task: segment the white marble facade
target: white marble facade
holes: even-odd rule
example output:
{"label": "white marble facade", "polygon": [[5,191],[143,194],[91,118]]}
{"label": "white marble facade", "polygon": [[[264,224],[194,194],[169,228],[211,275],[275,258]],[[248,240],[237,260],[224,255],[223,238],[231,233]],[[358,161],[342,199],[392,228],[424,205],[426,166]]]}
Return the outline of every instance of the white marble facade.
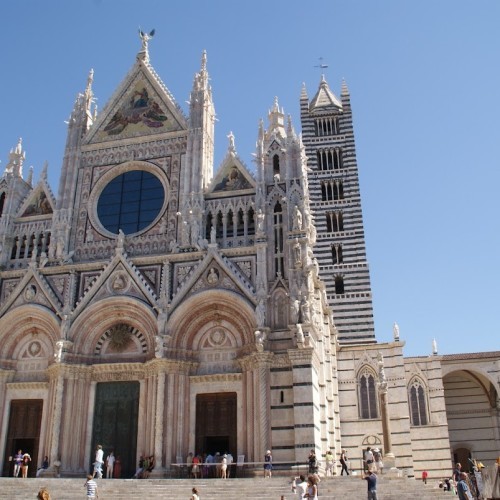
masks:
{"label": "white marble facade", "polygon": [[[363,280],[365,265],[349,266],[349,237],[343,243],[345,266],[332,269],[322,251],[329,227],[322,228],[320,217],[330,209],[318,197],[348,204],[349,175],[343,188],[335,175],[320,187],[316,170],[307,167],[315,139],[307,120],[346,115],[321,136],[337,134],[347,119],[348,94],[345,87],[339,102],[323,80],[309,107],[303,90],[301,100],[304,140],[296,132],[276,100],[269,112],[269,126],[259,125],[255,173],[249,171],[236,151],[235,138],[230,133],[226,157],[214,173],[213,156],[215,115],[205,53],[191,92],[187,117],[151,66],[147,44],[105,108],[95,114],[91,72],[84,92],[78,96],[69,120],[67,141],[57,198],[48,184],[46,168],[37,184],[22,175],[25,154],[21,141],[12,151],[0,184],[0,281],[0,462],[5,470],[15,432],[9,419],[13,400],[40,400],[42,410],[35,455],[61,461],[63,475],[81,474],[91,461],[96,390],[102,382],[139,382],[136,435],[131,436],[137,451],[155,454],[158,475],[197,448],[197,402],[202,394],[235,394],[236,441],[231,452],[251,463],[261,461],[267,449],[272,449],[275,462],[303,462],[312,447],[321,455],[329,448],[338,456],[345,447],[355,468],[365,446],[377,446],[393,455],[395,466],[417,476],[424,468],[437,477],[448,472],[456,450],[467,450],[485,463],[499,455],[499,353],[459,356],[403,357],[404,342],[376,343],[372,330],[370,289],[349,296],[334,290],[343,271],[346,281]],[[142,184],[141,210],[134,207],[125,186]],[[356,334],[356,300],[363,310],[364,324]],[[478,423],[474,431],[459,431],[471,420]],[[340,264],[339,242],[332,242],[336,260]],[[475,404],[462,397],[465,389],[473,394]],[[412,414],[412,393],[419,408]],[[342,318],[337,330],[336,314]]]}

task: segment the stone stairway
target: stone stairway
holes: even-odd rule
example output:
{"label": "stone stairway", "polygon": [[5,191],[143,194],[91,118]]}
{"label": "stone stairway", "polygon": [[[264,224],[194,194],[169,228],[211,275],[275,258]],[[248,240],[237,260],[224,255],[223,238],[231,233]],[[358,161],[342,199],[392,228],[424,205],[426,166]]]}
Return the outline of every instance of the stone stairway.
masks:
{"label": "stone stairway", "polygon": [[[225,480],[217,479],[146,479],[140,480],[130,479],[98,480],[99,500],[152,500],[156,499],[169,500],[190,499],[192,486],[197,486],[201,500],[254,500],[281,500],[282,495],[287,500],[296,500],[291,491],[291,480],[287,477],[275,477],[268,479],[258,478],[238,478]],[[84,487],[85,479],[47,478],[0,478],[0,499],[15,500],[34,500],[40,488],[45,486],[51,494],[52,500],[65,500],[84,499],[86,491]],[[378,480],[378,492],[379,500],[429,500],[446,497],[452,500],[456,497],[439,489],[436,481],[430,481],[427,486],[413,479],[387,479],[383,477]],[[319,499],[351,500],[366,499],[366,483],[359,476],[337,477],[322,480],[319,486]]]}

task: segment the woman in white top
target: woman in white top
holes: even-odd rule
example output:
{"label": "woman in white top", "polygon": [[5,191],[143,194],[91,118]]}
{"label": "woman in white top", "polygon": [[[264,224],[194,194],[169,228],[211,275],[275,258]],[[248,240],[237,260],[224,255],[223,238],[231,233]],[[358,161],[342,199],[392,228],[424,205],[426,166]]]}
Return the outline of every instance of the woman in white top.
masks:
{"label": "woman in white top", "polygon": [[304,498],[311,500],[318,500],[318,491],[317,482],[316,478],[312,475],[310,475],[309,474],[307,483],[308,483],[307,493],[305,494]]}
{"label": "woman in white top", "polygon": [[221,478],[226,479],[227,477],[227,456],[228,455],[224,454],[221,463]]}
{"label": "woman in white top", "polygon": [[197,488],[193,487],[192,490],[192,497],[191,495],[190,500],[200,500],[200,497],[198,496],[198,492]]}

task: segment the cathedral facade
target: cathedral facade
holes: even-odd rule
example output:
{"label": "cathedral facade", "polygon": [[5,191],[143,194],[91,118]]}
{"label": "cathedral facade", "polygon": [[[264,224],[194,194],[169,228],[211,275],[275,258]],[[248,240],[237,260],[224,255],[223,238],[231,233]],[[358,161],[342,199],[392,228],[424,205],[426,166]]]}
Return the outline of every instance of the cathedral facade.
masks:
{"label": "cathedral facade", "polygon": [[224,162],[214,170],[214,109],[205,53],[194,79],[187,116],[150,64],[147,35],[142,34],[142,47],[133,66],[102,111],[95,113],[91,74],[71,113],[57,196],[50,190],[45,167],[38,182],[22,174],[25,155],[21,141],[12,150],[0,184],[0,462],[4,476],[10,473],[12,456],[19,448],[29,452],[36,464],[47,454],[51,465],[60,462],[62,475],[80,475],[89,469],[97,443],[121,458],[123,477],[132,476],[139,455],[154,455],[159,477],[190,453],[230,452],[243,463],[259,463],[270,448],[275,463],[285,467],[304,462],[312,447],[320,457],[330,448],[337,456],[346,448],[355,468],[365,446],[381,448],[386,464],[413,475],[426,468],[434,476],[446,475],[454,459],[480,458],[483,463],[498,457],[500,446],[500,353],[405,358],[397,324],[392,343],[376,343],[371,290],[365,244],[349,91],[344,82],[339,99],[323,79],[311,100],[304,87],[300,96],[302,134],[298,134],[276,99],[258,133],[253,173],[237,154],[234,137],[230,133]]}

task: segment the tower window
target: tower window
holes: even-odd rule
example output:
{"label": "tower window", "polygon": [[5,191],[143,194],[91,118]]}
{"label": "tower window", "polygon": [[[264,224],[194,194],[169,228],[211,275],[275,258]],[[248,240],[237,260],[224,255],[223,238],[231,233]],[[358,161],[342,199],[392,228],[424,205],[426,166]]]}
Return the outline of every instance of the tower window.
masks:
{"label": "tower window", "polygon": [[336,245],[332,245],[331,250],[332,248],[332,261],[334,265],[342,263],[343,261],[342,245],[338,244],[334,244]]}
{"label": "tower window", "polygon": [[326,228],[327,232],[340,232],[344,230],[343,215],[339,210],[335,212],[326,212]]}
{"label": "tower window", "polygon": [[344,280],[342,276],[336,276],[335,279],[335,293],[339,295],[341,295],[345,293]]}

